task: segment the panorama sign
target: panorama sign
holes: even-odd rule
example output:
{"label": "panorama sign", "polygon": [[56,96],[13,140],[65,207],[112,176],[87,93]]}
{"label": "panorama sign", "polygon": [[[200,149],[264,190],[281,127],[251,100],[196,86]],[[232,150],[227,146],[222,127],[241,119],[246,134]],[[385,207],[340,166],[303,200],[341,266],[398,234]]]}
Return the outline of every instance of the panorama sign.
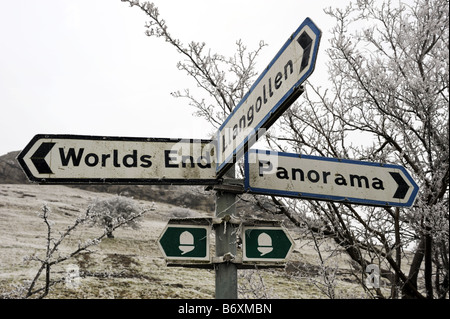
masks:
{"label": "panorama sign", "polygon": [[407,171],[402,166],[396,165],[332,158],[259,150],[250,150],[245,157],[245,190],[251,193],[331,201],[376,206],[411,207],[417,195],[419,188]]}

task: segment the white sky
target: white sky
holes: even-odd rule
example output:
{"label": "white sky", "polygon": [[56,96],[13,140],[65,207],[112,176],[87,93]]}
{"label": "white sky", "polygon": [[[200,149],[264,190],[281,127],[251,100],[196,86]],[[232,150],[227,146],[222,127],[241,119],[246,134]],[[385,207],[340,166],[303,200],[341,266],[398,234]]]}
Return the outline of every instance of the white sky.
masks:
{"label": "white sky", "polygon": [[[176,64],[182,57],[168,44],[161,39],[147,37],[144,33],[147,16],[137,7],[132,8],[118,0],[24,0],[16,1],[0,0],[0,106],[1,110],[0,139],[0,155],[23,149],[35,134],[69,134],[111,136],[191,138],[209,138],[215,130],[205,121],[192,115],[195,110],[189,106],[187,100],[171,97],[171,92],[195,86],[194,82],[184,73],[176,68]],[[322,31],[322,38],[315,71],[308,80],[316,83],[327,79],[325,49],[328,45],[329,31],[334,21],[323,12],[324,7],[336,6],[337,0],[275,0],[244,1],[240,0],[163,0],[155,1],[173,36],[186,43],[193,40],[205,42],[212,51],[228,56],[234,54],[236,40],[241,39],[250,48],[256,48],[261,39],[270,45],[264,49],[258,61],[258,69],[263,70],[288,38],[306,18],[310,17]],[[346,0],[338,2],[340,7],[346,4]]]}

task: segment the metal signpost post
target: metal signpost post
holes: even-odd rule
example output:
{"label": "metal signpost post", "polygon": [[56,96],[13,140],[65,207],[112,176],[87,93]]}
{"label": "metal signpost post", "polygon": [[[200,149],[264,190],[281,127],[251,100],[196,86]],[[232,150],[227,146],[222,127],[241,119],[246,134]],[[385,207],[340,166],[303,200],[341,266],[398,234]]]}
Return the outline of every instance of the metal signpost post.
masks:
{"label": "metal signpost post", "polygon": [[[228,262],[215,264],[215,299],[237,299],[237,267],[234,263]],[[215,226],[216,250],[216,257],[224,256],[227,254],[231,257],[237,255],[237,239],[236,228],[234,224],[225,222]],[[227,216],[235,216],[236,209],[235,205],[236,199],[236,194],[225,191],[216,190],[216,199],[215,216],[218,218],[224,218]],[[225,178],[235,178],[235,173],[234,166],[225,173]]]}
{"label": "metal signpost post", "polygon": [[412,178],[404,168],[398,165],[374,163],[369,162],[330,158],[269,151],[251,150],[245,156],[245,189],[250,193],[333,201],[365,205],[382,206],[409,207],[413,204],[419,188]]}

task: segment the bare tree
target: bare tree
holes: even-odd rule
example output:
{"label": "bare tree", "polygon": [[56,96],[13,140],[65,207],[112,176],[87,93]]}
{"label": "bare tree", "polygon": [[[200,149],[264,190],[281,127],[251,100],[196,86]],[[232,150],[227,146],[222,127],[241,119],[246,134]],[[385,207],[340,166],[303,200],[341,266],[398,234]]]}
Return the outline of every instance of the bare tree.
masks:
{"label": "bare tree", "polygon": [[[59,233],[59,237],[54,238],[54,231],[53,222],[49,219],[51,211],[48,205],[44,204],[40,216],[45,224],[47,229],[45,256],[39,256],[35,254],[24,259],[28,262],[33,261],[37,261],[40,265],[34,277],[29,284],[26,289],[22,290],[25,294],[25,299],[38,294],[39,299],[45,298],[48,294],[51,287],[66,280],[67,278],[51,279],[51,271],[52,267],[74,257],[80,253],[86,251],[91,247],[99,244],[104,237],[107,236],[108,231],[106,230],[95,238],[87,240],[83,242],[79,242],[78,247],[74,248],[71,252],[63,254],[60,250],[61,244],[81,225],[89,223],[97,217],[95,212],[89,207],[84,214],[80,215],[74,222],[63,231]],[[129,215],[124,218],[114,220],[110,226],[110,230],[112,231],[129,223],[142,216],[147,210],[142,210]],[[36,287],[42,274],[45,274],[44,282],[38,289]]]}
{"label": "bare tree", "polygon": [[122,225],[134,229],[138,229],[140,219],[134,216],[138,215],[141,210],[132,199],[122,196],[116,196],[111,198],[100,200],[96,199],[90,206],[89,210],[93,213],[91,220],[92,224],[104,227],[108,238],[114,238],[113,231],[114,226],[123,221],[128,220]]}
{"label": "bare tree", "polygon": [[151,2],[135,0],[120,0],[141,9],[150,19],[146,24],[146,34],[150,37],[162,38],[176,49],[184,59],[177,64],[178,69],[184,72],[193,79],[199,88],[206,94],[201,98],[192,94],[189,89],[173,92],[174,97],[187,98],[196,111],[194,114],[204,118],[216,128],[220,126],[229,114],[250,88],[254,79],[259,74],[255,70],[256,59],[261,50],[265,45],[264,41],[259,42],[257,50],[249,51],[240,39],[236,42],[237,52],[233,57],[226,57],[220,54],[211,52],[204,42],[196,42],[192,41],[186,44],[171,35],[165,20],[161,17],[157,6]]}
{"label": "bare tree", "polygon": [[[393,4],[389,1],[357,0],[343,9],[329,9],[325,11],[336,20],[328,52],[330,81],[325,89],[313,84],[307,84],[307,93],[285,113],[283,117],[266,137],[272,149],[331,157],[400,164],[410,171],[420,186],[420,194],[412,209],[399,209],[355,206],[341,203],[298,200],[272,197],[273,213],[283,214],[298,226],[332,239],[358,264],[363,274],[370,263],[380,265],[380,275],[391,283],[392,289],[389,297],[421,298],[448,297],[449,277],[449,217],[448,212],[449,154],[448,110],[449,94],[449,37],[448,0],[416,0],[410,4]],[[236,56],[229,58],[207,51],[205,43],[191,42],[187,45],[172,36],[154,4],[137,0],[121,0],[142,9],[150,19],[147,25],[147,35],[162,38],[177,49],[184,59],[177,66],[194,79],[206,96],[194,96],[189,90],[174,93],[176,97],[188,98],[197,115],[205,117],[216,129],[238,103],[255,79],[255,61],[264,43],[251,53],[239,40]],[[413,254],[408,273],[404,272],[404,263],[408,255],[408,248]],[[423,287],[419,285],[419,275],[423,267]],[[386,297],[376,288],[376,297]]]}
{"label": "bare tree", "polygon": [[240,298],[247,299],[269,299],[278,297],[274,294],[273,290],[268,288],[265,282],[260,270],[245,269],[240,271],[239,276],[239,280],[238,293]]}
{"label": "bare tree", "polygon": [[[298,152],[333,157],[401,164],[409,170],[420,185],[420,194],[412,209],[373,208],[358,208],[345,204],[309,202],[308,209],[321,218],[325,226],[335,239],[363,269],[374,260],[379,260],[386,268],[381,270],[381,275],[389,279],[393,286],[391,297],[399,295],[395,287],[400,287],[404,298],[445,298],[448,293],[448,219],[449,145],[448,139],[449,55],[448,0],[425,1],[419,0],[410,5],[394,5],[390,2],[358,1],[342,9],[330,9],[326,12],[337,20],[336,27],[332,30],[331,47],[328,51],[331,87],[324,89],[312,84],[308,86],[305,100],[291,108],[285,115],[279,127],[280,135],[271,139],[273,147],[282,148],[287,144]],[[412,248],[414,253],[409,272],[405,273],[401,269],[406,247]],[[424,294],[419,288],[417,279],[422,265],[424,269]],[[358,135],[368,142],[357,144]]]}

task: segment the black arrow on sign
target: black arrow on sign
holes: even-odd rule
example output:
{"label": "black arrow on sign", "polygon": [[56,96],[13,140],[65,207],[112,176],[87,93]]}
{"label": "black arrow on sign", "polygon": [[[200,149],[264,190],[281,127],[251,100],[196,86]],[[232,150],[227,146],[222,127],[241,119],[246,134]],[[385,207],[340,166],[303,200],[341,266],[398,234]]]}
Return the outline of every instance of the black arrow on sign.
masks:
{"label": "black arrow on sign", "polygon": [[56,143],[47,142],[43,142],[36,151],[30,158],[32,162],[35,166],[39,174],[53,174],[49,166],[45,160],[45,158],[50,151]]}
{"label": "black arrow on sign", "polygon": [[400,199],[404,199],[409,188],[410,187],[399,173],[393,172],[389,172],[398,185],[398,187],[393,197],[394,198]]}
{"label": "black arrow on sign", "polygon": [[303,55],[300,69],[299,74],[308,66],[309,59],[312,47],[313,40],[312,39],[307,33],[305,30],[299,37],[297,41],[303,49]]}

